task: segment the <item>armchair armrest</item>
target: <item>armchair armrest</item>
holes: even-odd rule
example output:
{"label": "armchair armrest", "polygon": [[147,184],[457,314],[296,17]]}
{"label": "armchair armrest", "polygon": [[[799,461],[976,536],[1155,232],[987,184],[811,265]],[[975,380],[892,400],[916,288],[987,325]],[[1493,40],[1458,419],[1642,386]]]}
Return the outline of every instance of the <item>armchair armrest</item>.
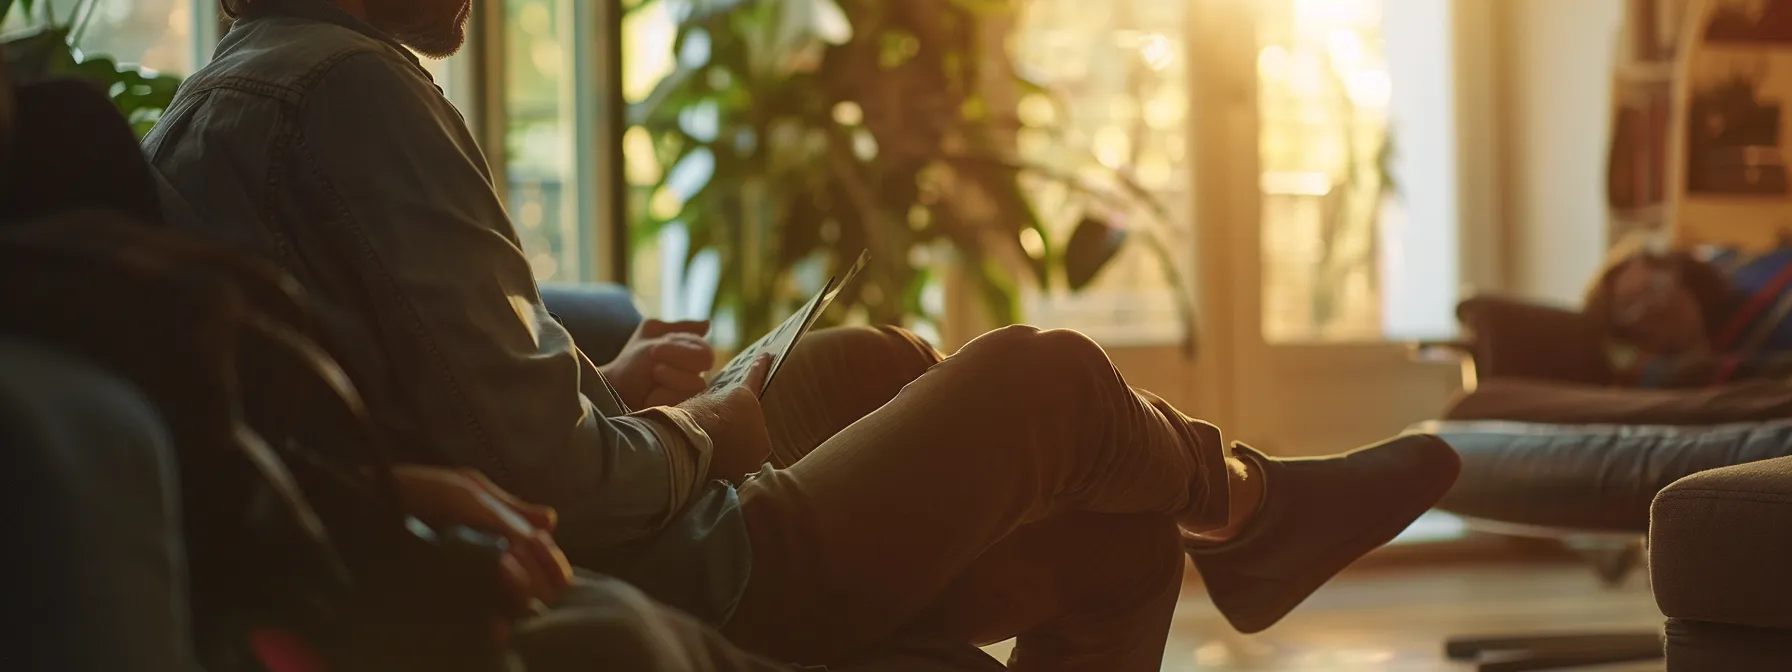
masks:
{"label": "armchair armrest", "polygon": [[1482,380],[1497,378],[1518,377],[1600,385],[1611,384],[1616,377],[1606,353],[1603,338],[1596,326],[1579,312],[1507,298],[1487,296],[1470,298],[1458,305],[1457,315],[1467,338],[1467,347],[1475,363],[1477,376]]}
{"label": "armchair armrest", "polygon": [[[1783,533],[1792,523],[1792,457],[1780,457],[1701,471],[1672,483],[1655,496],[1651,509],[1650,568],[1656,601],[1666,616],[1677,619],[1781,630],[1792,629],[1792,613],[1784,607],[1792,597],[1792,577],[1785,571],[1787,558],[1792,556],[1792,537]],[[1762,431],[1771,455],[1784,448],[1787,433],[1784,428]],[[1732,456],[1742,460],[1758,457],[1758,453]]]}

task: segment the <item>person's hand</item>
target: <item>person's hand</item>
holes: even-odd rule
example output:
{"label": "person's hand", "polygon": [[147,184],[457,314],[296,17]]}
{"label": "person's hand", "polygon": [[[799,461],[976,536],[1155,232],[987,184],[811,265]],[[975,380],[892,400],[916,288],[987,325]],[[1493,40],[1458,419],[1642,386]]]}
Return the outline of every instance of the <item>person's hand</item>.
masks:
{"label": "person's hand", "polygon": [[401,465],[392,470],[399,497],[406,512],[427,523],[463,525],[508,540],[508,550],[500,559],[501,577],[519,616],[534,612],[537,603],[552,603],[570,583],[571,570],[565,555],[551,537],[557,518],[553,509],[524,502],[492,483],[479,471],[415,465]]}
{"label": "person's hand", "polygon": [[747,474],[758,470],[771,453],[771,443],[759,397],[770,369],[772,358],[770,354],[763,354],[753,362],[741,383],[695,396],[678,405],[680,409],[686,410],[711,439],[713,450],[707,480],[719,479],[737,483]]}
{"label": "person's hand", "polygon": [[614,361],[599,368],[629,406],[636,409],[678,404],[705,390],[708,385],[702,375],[715,365],[715,351],[704,338],[709,328],[709,321],[666,322],[648,318],[639,327]]}

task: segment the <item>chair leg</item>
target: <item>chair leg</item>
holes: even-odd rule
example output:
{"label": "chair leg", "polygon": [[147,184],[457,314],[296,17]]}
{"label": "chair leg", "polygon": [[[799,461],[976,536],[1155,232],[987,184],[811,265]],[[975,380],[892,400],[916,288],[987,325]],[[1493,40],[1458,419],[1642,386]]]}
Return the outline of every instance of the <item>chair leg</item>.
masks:
{"label": "chair leg", "polygon": [[1590,549],[1586,553],[1602,583],[1607,587],[1616,587],[1622,585],[1633,572],[1642,565],[1645,558],[1645,550],[1641,543],[1627,543],[1620,546]]}
{"label": "chair leg", "polygon": [[1527,670],[1543,670],[1657,659],[1663,656],[1663,642],[1658,633],[1581,633],[1547,635],[1453,638],[1446,643],[1446,655],[1453,660],[1479,662],[1478,669],[1484,672],[1515,672]]}

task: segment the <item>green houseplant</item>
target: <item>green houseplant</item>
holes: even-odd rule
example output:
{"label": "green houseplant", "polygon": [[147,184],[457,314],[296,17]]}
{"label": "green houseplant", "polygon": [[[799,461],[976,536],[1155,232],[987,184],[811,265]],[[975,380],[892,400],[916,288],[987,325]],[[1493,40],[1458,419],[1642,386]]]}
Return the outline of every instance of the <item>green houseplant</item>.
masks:
{"label": "green houseplant", "polygon": [[6,40],[4,46],[15,78],[22,81],[46,77],[77,77],[89,80],[101,87],[130,122],[140,138],[146,134],[172,99],[181,79],[171,75],[150,72],[134,66],[120,63],[103,55],[86,53],[79,45],[99,9],[99,0],[76,0],[66,13],[59,11],[54,0],[0,0],[0,19],[12,18],[14,13],[33,29]]}
{"label": "green houseplant", "polygon": [[[644,100],[630,107],[629,122],[649,136],[658,179],[632,188],[633,237],[644,241],[669,224],[683,225],[691,238],[686,270],[701,252],[714,251],[722,267],[712,311],[731,313],[744,336],[764,332],[810,292],[818,281],[850,264],[862,248],[873,255],[859,280],[835,301],[834,320],[857,310],[874,323],[894,323],[924,315],[922,292],[937,267],[957,268],[996,324],[1017,321],[1017,273],[1042,287],[1084,288],[1126,243],[1147,244],[1167,263],[1170,257],[1161,240],[1097,214],[1116,208],[1162,214],[1142,188],[1113,193],[1078,183],[1074,176],[1019,161],[1014,150],[1016,111],[992,92],[1044,93],[1044,88],[1015,74],[989,21],[1012,8],[1002,0],[685,0],[669,7],[676,25],[676,65]],[[1041,223],[1020,181],[1026,175],[1061,181],[1093,204],[1072,233],[1057,240]],[[1193,308],[1181,290],[1188,343],[1193,348]],[[640,0],[626,6],[633,11],[660,0]]]}

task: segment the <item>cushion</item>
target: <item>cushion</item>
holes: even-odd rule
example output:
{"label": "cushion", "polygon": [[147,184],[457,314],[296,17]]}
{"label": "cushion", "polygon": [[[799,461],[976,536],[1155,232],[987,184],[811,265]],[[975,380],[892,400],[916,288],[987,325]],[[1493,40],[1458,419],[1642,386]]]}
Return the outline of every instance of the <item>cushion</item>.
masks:
{"label": "cushion", "polygon": [[1438,507],[1464,516],[1507,523],[1582,530],[1644,533],[1648,528],[1650,503],[1659,491],[1683,477],[1707,470],[1792,454],[1792,420],[1772,422],[1698,426],[1631,425],[1557,425],[1493,421],[1439,421],[1415,426],[1415,430],[1436,434],[1455,447],[1463,461],[1461,476]]}
{"label": "cushion", "polygon": [[1485,379],[1512,377],[1534,377],[1591,384],[1606,384],[1616,379],[1606,352],[1606,342],[1596,323],[1575,310],[1537,304],[1529,301],[1496,296],[1475,296],[1458,304],[1457,316],[1467,334],[1478,374]]}
{"label": "cushion", "polygon": [[1673,618],[1668,618],[1664,627],[1667,670],[1706,671],[1720,672],[1792,669],[1792,634],[1783,629],[1750,627]]}
{"label": "cushion", "polygon": [[1684,389],[1648,389],[1593,386],[1533,379],[1504,378],[1483,381],[1477,389],[1455,400],[1442,417],[1451,420],[1502,420],[1559,424],[1603,423],[1641,425],[1702,425],[1792,419],[1792,385],[1764,380],[1741,382],[1717,387]]}
{"label": "cushion", "polygon": [[606,364],[615,358],[641,321],[642,317],[627,289],[619,286],[595,284],[549,284],[539,287],[544,306],[561,321],[576,345],[594,364]]}
{"label": "cushion", "polygon": [[1650,535],[1651,574],[1656,601],[1669,618],[1763,628],[1792,629],[1792,543],[1792,458],[1779,458],[1700,472],[1679,480],[1658,494],[1653,505]]}

